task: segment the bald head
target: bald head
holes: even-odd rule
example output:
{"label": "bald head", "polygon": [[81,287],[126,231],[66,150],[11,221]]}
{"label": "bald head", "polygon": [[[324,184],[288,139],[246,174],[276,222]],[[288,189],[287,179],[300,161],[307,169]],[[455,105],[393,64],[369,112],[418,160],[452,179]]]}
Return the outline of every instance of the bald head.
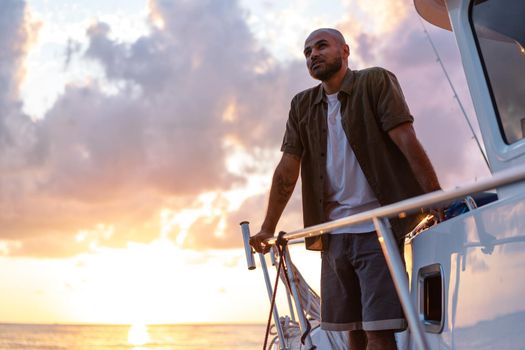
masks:
{"label": "bald head", "polygon": [[341,32],[335,29],[331,28],[320,28],[315,30],[311,33],[310,34],[305,41],[306,42],[307,42],[312,38],[317,35],[322,33],[328,35],[336,41],[341,46],[346,44],[345,38],[344,37]]}
{"label": "bald head", "polygon": [[305,56],[307,66],[310,74],[313,78],[325,82],[336,76],[343,76],[346,72],[348,66],[349,48],[343,36],[338,30],[330,28],[323,28],[313,31],[306,39],[303,52]]}

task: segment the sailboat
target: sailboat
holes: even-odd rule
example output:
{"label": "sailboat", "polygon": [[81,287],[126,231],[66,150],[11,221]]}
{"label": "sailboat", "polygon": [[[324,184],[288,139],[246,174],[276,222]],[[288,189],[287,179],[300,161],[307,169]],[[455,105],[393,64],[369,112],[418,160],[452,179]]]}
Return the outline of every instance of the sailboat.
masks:
{"label": "sailboat", "polygon": [[[457,43],[491,173],[490,177],[472,183],[460,184],[453,190],[438,191],[330,222],[289,232],[280,238],[291,244],[349,225],[371,220],[374,224],[410,328],[398,337],[398,349],[525,349],[525,78],[525,0],[415,0],[414,5],[419,15],[428,22],[452,33]],[[346,349],[345,333],[323,332],[316,324],[318,296],[309,288],[295,267],[285,246],[282,258],[289,285],[287,289],[291,313],[288,317],[280,317],[276,307],[273,313],[276,336],[269,346],[274,349]],[[463,210],[451,219],[435,224],[424,222],[405,237],[405,265],[395,246],[395,242],[387,219],[452,201],[464,203]],[[255,268],[254,254],[248,244],[250,226],[245,222],[241,224],[249,269]],[[265,259],[261,254],[260,260],[269,295],[273,296]],[[492,194],[476,202],[477,194],[487,191]],[[268,242],[275,245],[278,240],[272,239]]]}

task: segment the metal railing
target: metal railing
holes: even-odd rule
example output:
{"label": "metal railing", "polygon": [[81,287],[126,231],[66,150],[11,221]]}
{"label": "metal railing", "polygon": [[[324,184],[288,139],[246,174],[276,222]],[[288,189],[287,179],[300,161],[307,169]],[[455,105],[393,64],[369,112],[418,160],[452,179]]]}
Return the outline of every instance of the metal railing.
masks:
{"label": "metal railing", "polygon": [[[283,238],[290,240],[318,236],[335,229],[370,221],[374,218],[390,218],[409,213],[418,211],[422,208],[428,208],[440,203],[445,203],[471,194],[501,187],[515,183],[525,179],[525,167],[519,167],[509,170],[503,171],[490,177],[455,189],[444,191],[437,191],[408,199],[396,203],[329,222],[294,231],[288,232]],[[275,244],[276,238],[266,241],[271,245]]]}
{"label": "metal railing", "polygon": [[[441,203],[447,203],[451,201],[471,194],[501,187],[525,180],[525,167],[517,167],[496,174],[491,177],[451,190],[433,192],[368,211],[347,217],[287,233],[282,237],[288,241],[318,236],[329,232],[335,229],[346,227],[355,224],[372,221],[376,229],[381,247],[386,260],[410,328],[418,349],[429,349],[422,325],[415,308],[410,299],[410,293],[404,265],[389,224],[388,219],[395,217],[403,217],[410,213],[419,211],[423,208],[434,208]],[[248,223],[243,221],[243,235],[247,261],[250,269],[254,268],[253,251],[249,245],[249,238]],[[306,319],[296,293],[296,288],[293,289],[295,304],[302,330],[304,333]],[[268,244],[272,245],[276,244],[276,238],[267,239]],[[266,279],[268,272],[264,263],[263,270]],[[311,347],[311,339],[307,337],[306,345]],[[281,349],[286,349],[284,342],[280,342]],[[279,332],[280,325],[276,321],[276,326]],[[293,278],[289,281],[294,284]]]}

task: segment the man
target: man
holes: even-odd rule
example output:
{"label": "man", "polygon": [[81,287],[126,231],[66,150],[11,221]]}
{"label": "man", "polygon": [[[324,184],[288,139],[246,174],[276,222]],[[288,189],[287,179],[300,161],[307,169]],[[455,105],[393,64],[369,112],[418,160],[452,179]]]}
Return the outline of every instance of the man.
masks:
{"label": "man", "polygon": [[[258,252],[267,252],[270,248],[263,242],[273,236],[278,221],[292,193],[301,169],[304,225],[309,226],[336,219],[440,189],[438,180],[431,164],[416,136],[412,125],[413,121],[396,78],[392,73],[380,68],[374,68],[358,71],[348,69],[349,48],[340,32],[333,29],[318,29],[310,34],[305,42],[304,53],[310,76],[322,82],[318,86],[301,92],[293,98],[282,147],[283,155],[274,173],[267,212],[259,233],[251,238],[250,243]],[[394,332],[406,328],[406,322],[372,222],[334,230],[323,242],[321,289],[321,327],[326,330],[350,331],[350,349],[396,349]],[[409,232],[414,222],[413,217],[391,220],[393,231],[401,242],[403,235]]]}

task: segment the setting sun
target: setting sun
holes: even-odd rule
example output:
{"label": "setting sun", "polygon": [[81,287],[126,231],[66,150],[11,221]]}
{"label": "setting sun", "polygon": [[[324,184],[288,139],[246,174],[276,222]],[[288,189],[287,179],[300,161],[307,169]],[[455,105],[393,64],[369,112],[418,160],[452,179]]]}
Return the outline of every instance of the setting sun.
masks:
{"label": "setting sun", "polygon": [[150,340],[147,325],[143,324],[133,324],[130,328],[128,332],[128,342],[130,345],[137,346],[141,346],[147,344]]}

